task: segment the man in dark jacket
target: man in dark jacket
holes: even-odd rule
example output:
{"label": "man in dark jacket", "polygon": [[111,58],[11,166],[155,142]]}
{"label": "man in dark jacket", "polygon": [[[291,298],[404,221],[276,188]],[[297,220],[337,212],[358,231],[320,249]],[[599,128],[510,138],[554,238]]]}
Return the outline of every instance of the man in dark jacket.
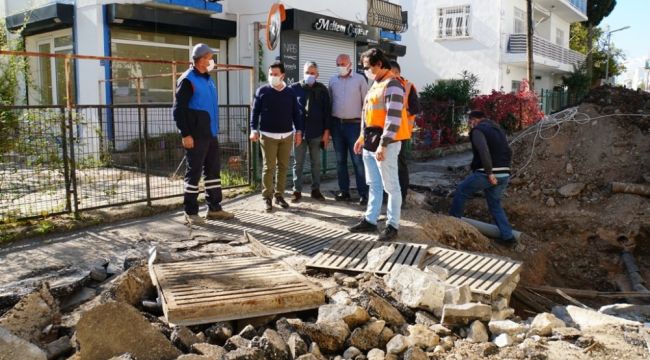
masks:
{"label": "man in dark jacket", "polygon": [[[285,73],[284,63],[275,62],[270,65],[268,74],[269,84],[264,85],[257,89],[253,102],[253,107],[250,124],[251,130],[250,140],[254,142],[259,140],[261,144],[262,154],[264,162],[263,171],[263,196],[266,212],[273,211],[272,197],[275,197],[275,203],[283,208],[288,208],[289,204],[284,199],[284,193],[291,151],[294,141],[296,146],[301,145],[303,124],[299,105],[294,91],[288,87],[284,81]],[[273,182],[276,177],[275,189]]]}
{"label": "man in dark jacket", "polygon": [[309,61],[304,64],[304,80],[293,84],[289,87],[295,92],[302,111],[302,116],[304,127],[302,143],[294,147],[293,188],[293,195],[291,201],[295,203],[301,200],[303,183],[303,170],[307,150],[309,148],[311,169],[311,197],[317,200],[326,200],[320,191],[320,164],[321,144],[325,149],[328,145],[330,134],[329,128],[331,107],[329,93],[326,86],[317,81],[319,75],[317,63]]}
{"label": "man in dark jacket", "polygon": [[472,111],[469,115],[470,137],[473,154],[471,166],[472,173],[458,186],[454,196],[450,212],[451,216],[462,218],[466,200],[472,197],[478,191],[484,192],[489,210],[501,234],[501,238],[496,241],[504,246],[511,246],[515,244],[512,228],[501,205],[501,198],[508,185],[512,153],[507,140],[505,132],[497,123],[486,118],[482,111]]}
{"label": "man in dark jacket", "polygon": [[199,183],[202,173],[204,176],[204,183],[208,208],[206,219],[220,219],[225,220],[234,218],[234,214],[224,211],[221,206],[222,196],[220,173],[220,154],[217,136],[219,132],[217,88],[209,73],[215,66],[213,58],[214,52],[211,48],[204,44],[197,44],[193,49],[192,53],[193,65],[178,78],[173,109],[173,117],[182,137],[182,144],[185,149],[186,171],[184,189],[184,204],[185,218],[188,223],[200,224],[204,222],[202,217],[198,216],[198,205]]}

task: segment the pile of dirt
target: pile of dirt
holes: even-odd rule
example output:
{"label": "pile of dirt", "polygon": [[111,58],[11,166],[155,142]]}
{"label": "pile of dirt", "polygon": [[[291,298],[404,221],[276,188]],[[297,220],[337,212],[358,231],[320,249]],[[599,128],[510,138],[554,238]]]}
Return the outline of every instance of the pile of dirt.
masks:
{"label": "pile of dirt", "polygon": [[[650,201],[641,195],[611,193],[611,182],[644,183],[650,173],[650,143],[648,135],[650,120],[650,95],[620,88],[600,87],[589,94],[572,121],[564,121],[555,126],[547,126],[538,134],[528,129],[530,135],[513,144],[513,167],[515,172],[504,205],[512,223],[519,229],[533,236],[534,240],[528,241],[526,253],[514,256],[526,259],[527,265],[522,275],[522,282],[608,291],[620,289],[622,285],[620,280],[621,266],[618,262],[618,256],[623,247],[619,240],[627,238],[626,246],[636,246],[635,254],[646,279],[650,279],[650,258],[646,249],[650,230]],[[485,204],[474,202],[474,211]],[[489,217],[483,209],[483,216]]]}

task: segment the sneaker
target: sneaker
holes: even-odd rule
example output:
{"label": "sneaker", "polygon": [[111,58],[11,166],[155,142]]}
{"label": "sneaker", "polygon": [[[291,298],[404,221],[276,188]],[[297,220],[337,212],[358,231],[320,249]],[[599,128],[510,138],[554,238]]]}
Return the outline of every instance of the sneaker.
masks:
{"label": "sneaker", "polygon": [[290,201],[293,203],[297,203],[301,200],[301,196],[302,197],[301,192],[295,192],[294,191]]}
{"label": "sneaker", "polygon": [[377,225],[372,224],[368,222],[364,217],[360,222],[353,226],[348,228],[348,229],[351,233],[370,232],[376,232],[377,230]]}
{"label": "sneaker", "polygon": [[325,199],[325,198],[322,194],[319,189],[315,189],[311,191],[311,198],[321,201],[324,201]]}
{"label": "sneaker", "polygon": [[275,203],[279,205],[283,208],[285,208],[285,209],[289,207],[289,205],[282,196],[275,196]]}
{"label": "sneaker", "polygon": [[362,196],[359,201],[359,205],[362,206],[367,206],[368,202],[368,198],[364,196]]}
{"label": "sneaker", "polygon": [[393,227],[394,226],[388,225],[378,237],[377,240],[380,241],[388,241],[392,240],[397,237],[398,233],[398,230]]}
{"label": "sneaker", "polygon": [[265,208],[266,212],[272,212],[273,207],[271,198],[266,198],[264,199],[265,203]]}
{"label": "sneaker", "polygon": [[234,214],[223,210],[208,210],[206,213],[205,218],[209,220],[230,220],[234,218],[235,216]]}
{"label": "sneaker", "polygon": [[349,192],[344,192],[340,191],[342,192],[338,192],[335,196],[336,201],[349,201],[351,197]]}
{"label": "sneaker", "polygon": [[193,225],[204,225],[205,223],[205,219],[197,214],[190,214],[184,213],[184,218],[186,222],[186,224]]}

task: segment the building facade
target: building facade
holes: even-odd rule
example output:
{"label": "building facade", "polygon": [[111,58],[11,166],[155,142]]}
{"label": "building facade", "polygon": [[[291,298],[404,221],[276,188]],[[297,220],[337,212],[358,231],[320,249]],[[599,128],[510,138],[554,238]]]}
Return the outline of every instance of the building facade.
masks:
{"label": "building facade", "polygon": [[[410,49],[402,61],[404,75],[420,87],[440,79],[458,78],[460,73],[466,70],[478,76],[480,81],[478,86],[481,93],[488,93],[492,90],[512,91],[517,89],[522,79],[527,78],[526,16],[526,0],[397,0],[404,10],[408,11],[410,18],[410,31],[404,34],[402,43]],[[550,89],[561,83],[561,76],[574,70],[574,66],[585,60],[583,55],[569,49],[570,23],[586,21],[586,0],[535,0],[533,14],[535,26],[533,46],[535,89]]]}

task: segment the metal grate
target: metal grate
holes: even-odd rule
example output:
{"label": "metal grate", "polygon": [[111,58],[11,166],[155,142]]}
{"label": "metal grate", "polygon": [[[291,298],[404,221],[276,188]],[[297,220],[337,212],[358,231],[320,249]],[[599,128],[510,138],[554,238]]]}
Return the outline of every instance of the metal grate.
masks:
{"label": "metal grate", "polygon": [[[388,273],[396,264],[400,264],[414,266],[418,267],[426,255],[428,245],[404,243],[389,243],[385,242],[369,241],[368,237],[375,238],[368,235],[351,234],[341,239],[334,240],[331,244],[316,255],[305,265],[309,267],[364,272],[372,272],[380,274]],[[371,250],[390,245],[395,246],[395,250],[389,258],[377,266],[369,266],[367,255]]]}
{"label": "metal grate", "polygon": [[170,324],[191,325],[270,315],[316,308],[324,303],[324,293],[322,289],[279,261],[258,257],[226,259],[159,264],[153,265],[153,274],[156,278],[163,305],[163,311]]}
{"label": "metal grate", "polygon": [[240,237],[245,229],[263,244],[275,250],[287,253],[297,253],[310,256],[319,252],[332,240],[345,236],[348,231],[328,228],[287,220],[281,217],[264,215],[257,212],[238,211],[235,219],[226,221],[212,220],[207,221],[208,227],[214,228],[221,233]]}
{"label": "metal grate", "polygon": [[430,249],[430,256],[424,261],[423,266],[436,265],[446,269],[450,272],[446,282],[449,284],[458,286],[468,284],[472,293],[488,296],[491,298],[500,292],[498,291],[521,271],[521,263],[510,259],[491,255],[477,254],[437,247]]}

